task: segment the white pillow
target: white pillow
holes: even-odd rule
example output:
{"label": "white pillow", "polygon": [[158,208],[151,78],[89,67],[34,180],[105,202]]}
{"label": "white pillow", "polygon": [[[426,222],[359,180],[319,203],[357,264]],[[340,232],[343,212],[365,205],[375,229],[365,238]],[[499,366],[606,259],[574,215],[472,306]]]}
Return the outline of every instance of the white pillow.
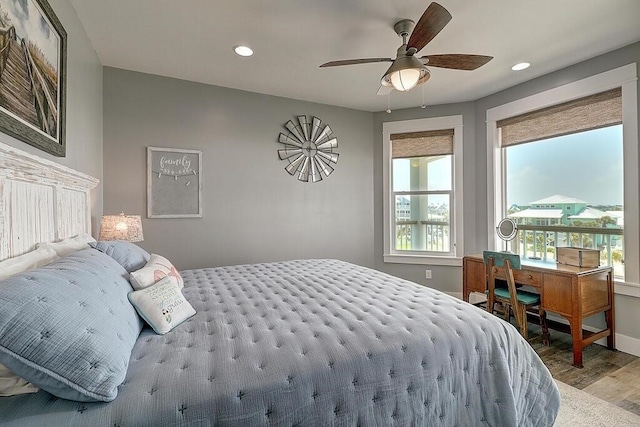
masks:
{"label": "white pillow", "polygon": [[12,373],[8,368],[1,364],[0,365],[0,396],[12,396],[22,394],[39,392],[39,388]]}
{"label": "white pillow", "polygon": [[49,247],[39,247],[37,249],[22,255],[5,260],[0,263],[0,280],[4,279],[11,276],[37,268],[44,266],[58,259],[59,257],[53,249]]}
{"label": "white pillow", "polygon": [[130,281],[134,289],[137,290],[143,289],[152,285],[164,277],[170,277],[180,290],[183,288],[184,284],[182,277],[172,264],[165,258],[156,254],[152,254],[149,260],[144,267],[136,271],[130,273]]}
{"label": "white pillow", "polygon": [[197,313],[182,294],[179,288],[170,276],[166,276],[154,284],[141,290],[129,292],[128,296],[129,300],[135,308],[140,316],[153,328],[156,333],[163,335],[170,331],[177,326]]}
{"label": "white pillow", "polygon": [[59,257],[63,257],[70,254],[80,250],[90,248],[89,243],[97,242],[93,237],[86,233],[83,233],[73,238],[69,238],[62,240],[58,242],[52,242],[40,243],[36,246],[39,248],[43,246],[49,246],[56,252]]}

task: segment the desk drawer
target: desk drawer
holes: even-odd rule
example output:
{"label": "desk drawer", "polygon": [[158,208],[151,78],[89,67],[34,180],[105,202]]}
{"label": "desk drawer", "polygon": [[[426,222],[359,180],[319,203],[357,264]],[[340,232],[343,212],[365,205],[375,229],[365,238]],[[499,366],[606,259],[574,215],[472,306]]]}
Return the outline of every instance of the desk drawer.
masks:
{"label": "desk drawer", "polygon": [[[541,287],[542,281],[542,274],[538,272],[534,272],[525,270],[513,270],[515,283],[521,285],[526,285],[536,287],[538,288]],[[506,277],[503,268],[494,268],[495,277],[499,279],[506,280]]]}
{"label": "desk drawer", "polygon": [[542,274],[538,272],[535,272],[523,270],[514,270],[514,278],[517,284],[530,285],[528,286],[540,287],[542,283]]}

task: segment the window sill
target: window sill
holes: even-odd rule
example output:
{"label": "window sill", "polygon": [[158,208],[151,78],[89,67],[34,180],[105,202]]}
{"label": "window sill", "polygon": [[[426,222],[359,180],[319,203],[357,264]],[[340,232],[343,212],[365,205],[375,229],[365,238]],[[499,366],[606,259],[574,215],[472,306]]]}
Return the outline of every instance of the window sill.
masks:
{"label": "window sill", "polygon": [[640,285],[634,283],[618,282],[614,281],[614,293],[617,295],[622,295],[640,298]]}
{"label": "window sill", "polygon": [[391,254],[385,254],[383,257],[385,263],[409,264],[432,265],[462,267],[462,258],[446,256],[407,255]]}

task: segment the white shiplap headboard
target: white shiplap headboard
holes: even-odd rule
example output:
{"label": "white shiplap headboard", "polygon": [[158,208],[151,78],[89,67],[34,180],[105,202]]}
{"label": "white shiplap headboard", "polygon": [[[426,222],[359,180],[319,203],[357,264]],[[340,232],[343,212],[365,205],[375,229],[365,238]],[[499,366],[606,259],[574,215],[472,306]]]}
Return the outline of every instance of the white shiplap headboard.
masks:
{"label": "white shiplap headboard", "polygon": [[10,146],[0,143],[0,260],[19,255],[34,249],[38,242],[54,241],[84,233],[91,233],[91,206],[90,191],[99,183],[97,179],[54,162],[39,157]]}

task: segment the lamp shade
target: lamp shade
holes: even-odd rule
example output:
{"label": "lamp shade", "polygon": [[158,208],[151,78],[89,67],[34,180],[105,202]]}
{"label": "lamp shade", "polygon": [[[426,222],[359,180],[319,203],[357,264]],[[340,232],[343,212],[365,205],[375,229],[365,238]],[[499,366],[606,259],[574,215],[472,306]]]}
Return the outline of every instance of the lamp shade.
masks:
{"label": "lamp shade", "polygon": [[126,215],[122,213],[119,215],[104,215],[102,218],[101,227],[99,235],[99,240],[122,240],[132,242],[138,242],[143,241],[143,233],[140,215]]}
{"label": "lamp shade", "polygon": [[396,59],[381,79],[382,86],[390,86],[399,91],[408,91],[420,83],[425,82],[428,78],[429,72],[425,65],[417,58],[413,56],[404,56]]}
{"label": "lamp shade", "polygon": [[398,90],[405,91],[409,90],[414,87],[415,87],[420,77],[420,71],[416,69],[404,69],[392,73],[390,77],[393,87]]}

